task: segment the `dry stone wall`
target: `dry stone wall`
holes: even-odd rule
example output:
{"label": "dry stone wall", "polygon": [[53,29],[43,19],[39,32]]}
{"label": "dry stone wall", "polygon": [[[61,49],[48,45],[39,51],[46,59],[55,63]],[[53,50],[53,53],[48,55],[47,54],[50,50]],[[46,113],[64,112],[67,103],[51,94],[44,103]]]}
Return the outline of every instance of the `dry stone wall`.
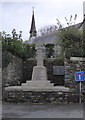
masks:
{"label": "dry stone wall", "polygon": [[[80,60],[76,58],[72,58],[74,59],[65,59],[65,63],[64,61],[65,67],[65,86],[70,87],[68,88],[74,89],[75,92],[79,92],[79,82],[76,82],[74,77],[74,73],[77,72],[83,71],[85,74],[85,61],[84,60]],[[83,92],[85,89],[84,85],[85,87],[85,81],[83,81],[82,84],[82,88]]]}
{"label": "dry stone wall", "polygon": [[10,53],[12,57],[12,60],[11,61],[5,69],[4,67],[4,70],[2,72],[2,79],[3,85],[7,86],[10,85],[20,85],[20,81],[21,82],[23,77],[22,76],[22,67],[23,69],[22,62],[23,62],[21,58],[18,57],[13,55]]}
{"label": "dry stone wall", "polygon": [[[48,91],[50,92],[46,91],[37,91],[39,92],[33,91],[17,91],[19,92],[15,91],[16,92],[9,91],[11,92],[5,92],[3,95],[3,102],[7,102],[18,103],[20,102],[21,103],[27,102],[25,103],[53,103],[51,104],[56,103],[56,104],[59,103],[57,104],[64,103],[79,103],[79,94],[76,94],[72,92],[54,91]],[[82,98],[82,103],[84,99],[83,100],[83,95]]]}

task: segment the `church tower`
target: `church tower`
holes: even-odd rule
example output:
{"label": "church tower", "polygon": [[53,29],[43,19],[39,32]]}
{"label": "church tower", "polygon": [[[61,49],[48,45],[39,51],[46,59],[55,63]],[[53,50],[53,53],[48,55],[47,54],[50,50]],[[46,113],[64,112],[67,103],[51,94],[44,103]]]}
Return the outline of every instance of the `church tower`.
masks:
{"label": "church tower", "polygon": [[33,8],[32,19],[30,31],[29,34],[30,32],[30,38],[35,37],[36,37],[37,33],[35,23],[34,10],[34,6]]}

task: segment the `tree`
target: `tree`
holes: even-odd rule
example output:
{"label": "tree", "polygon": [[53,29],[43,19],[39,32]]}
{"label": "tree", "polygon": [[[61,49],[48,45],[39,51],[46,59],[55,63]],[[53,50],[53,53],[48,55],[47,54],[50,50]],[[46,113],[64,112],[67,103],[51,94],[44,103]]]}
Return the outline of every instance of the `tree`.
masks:
{"label": "tree", "polygon": [[73,56],[82,56],[82,48],[83,50],[82,46],[83,40],[83,36],[82,32],[78,30],[78,29],[74,27],[69,27],[71,28],[66,28],[59,31],[59,35],[58,33],[60,39],[60,43],[62,47],[62,52],[65,52],[66,56],[70,57]]}
{"label": "tree", "polygon": [[16,33],[16,29],[13,29],[12,32],[12,37],[13,39],[17,39],[22,41],[22,31],[19,31],[19,34]]}
{"label": "tree", "polygon": [[[58,42],[61,46],[62,50],[62,54],[65,53],[66,57],[77,56],[85,56],[85,54],[83,54],[83,32],[78,29],[75,24],[73,26],[72,23],[72,16],[71,14],[69,22],[66,18],[65,18],[67,22],[68,27],[64,28],[58,30],[58,34],[57,34],[59,37],[60,38]],[[76,20],[77,15],[75,15],[74,20]]]}
{"label": "tree", "polygon": [[75,14],[74,19],[72,15],[71,14],[69,21],[65,16],[65,19],[67,23],[67,25],[68,27],[72,25],[76,25],[75,24],[77,18],[77,14]]}
{"label": "tree", "polygon": [[16,33],[16,29],[13,29],[12,31],[12,35],[13,39],[17,39],[18,38],[18,34]]}
{"label": "tree", "polygon": [[4,31],[2,31],[1,35],[5,40],[6,36],[6,32]]}
{"label": "tree", "polygon": [[[65,19],[67,27],[74,25],[75,25],[77,17],[77,14],[75,14],[74,18],[71,14],[69,21],[65,16]],[[63,28],[63,26],[59,20],[57,19],[56,18],[57,22],[57,26],[58,30]]]}
{"label": "tree", "polygon": [[53,25],[51,26],[46,26],[40,29],[39,32],[41,36],[49,34],[55,32],[57,30],[57,26]]}
{"label": "tree", "polygon": [[19,40],[22,40],[22,31],[19,31]]}

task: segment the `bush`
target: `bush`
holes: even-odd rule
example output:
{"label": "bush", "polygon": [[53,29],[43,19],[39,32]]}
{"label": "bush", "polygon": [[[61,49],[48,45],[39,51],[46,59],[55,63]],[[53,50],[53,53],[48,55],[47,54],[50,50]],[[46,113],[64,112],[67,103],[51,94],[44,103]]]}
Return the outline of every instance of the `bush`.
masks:
{"label": "bush", "polygon": [[23,43],[23,42],[16,39],[8,38],[4,39],[3,38],[2,45],[2,49],[3,51],[6,50],[10,51],[11,53],[20,57],[23,59],[34,58],[36,55],[35,44],[31,44]]}

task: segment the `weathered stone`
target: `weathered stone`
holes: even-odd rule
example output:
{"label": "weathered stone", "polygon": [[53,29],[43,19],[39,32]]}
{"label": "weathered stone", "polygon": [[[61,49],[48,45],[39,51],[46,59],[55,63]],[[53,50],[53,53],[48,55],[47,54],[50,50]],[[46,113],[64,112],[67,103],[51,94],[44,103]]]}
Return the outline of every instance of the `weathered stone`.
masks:
{"label": "weathered stone", "polygon": [[22,59],[18,57],[12,55],[10,52],[11,56],[14,56],[12,58],[12,62],[10,62],[8,66],[2,71],[2,76],[3,82],[2,80],[3,84],[3,85],[7,86],[12,85],[19,85],[22,80],[23,76],[22,78]]}
{"label": "weathered stone", "polygon": [[[24,103],[22,102],[35,103],[63,103],[61,104],[66,103],[78,103],[79,101],[79,94],[77,94],[73,92],[67,92],[63,91],[61,96],[61,93],[60,95],[58,91],[38,91],[40,92],[36,91],[20,91],[16,92],[12,91],[6,91],[4,94],[3,98],[3,102],[13,102],[15,103],[20,102]],[[83,101],[83,95],[82,97],[82,103]]]}
{"label": "weathered stone", "polygon": [[34,81],[37,80],[41,80],[39,81],[43,80],[47,80],[47,72],[45,67],[43,66],[35,66],[33,69],[32,80]]}
{"label": "weathered stone", "polygon": [[[76,57],[72,57],[69,61],[69,59],[65,59],[65,86],[69,87],[70,88],[74,89],[74,92],[75,90],[78,94],[79,87],[79,83],[77,82],[75,82],[74,73],[80,71],[81,71],[85,72],[85,66],[84,68],[85,64],[85,60],[84,62],[85,58]],[[85,89],[83,86],[85,86],[83,84],[85,83],[82,82],[82,89]]]}
{"label": "weathered stone", "polygon": [[70,60],[72,61],[76,61],[80,62],[81,61],[85,61],[85,58],[79,57],[71,57]]}

